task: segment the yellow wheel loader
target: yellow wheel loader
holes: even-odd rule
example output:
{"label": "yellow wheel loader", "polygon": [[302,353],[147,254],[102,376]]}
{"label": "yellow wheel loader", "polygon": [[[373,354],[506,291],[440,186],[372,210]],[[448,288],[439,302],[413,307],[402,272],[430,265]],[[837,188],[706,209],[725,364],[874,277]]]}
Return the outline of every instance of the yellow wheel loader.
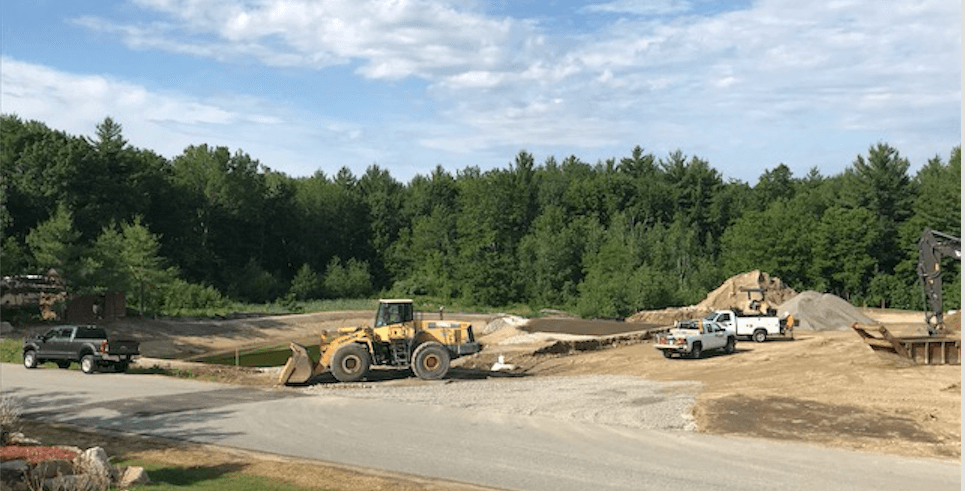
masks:
{"label": "yellow wheel loader", "polygon": [[426,380],[437,380],[446,376],[452,359],[480,351],[481,345],[475,341],[470,322],[451,321],[437,320],[415,319],[412,300],[407,299],[383,300],[379,301],[374,327],[352,327],[339,329],[339,336],[326,344],[323,337],[321,342],[320,357],[317,362],[313,361],[304,346],[294,342],[289,345],[292,352],[278,379],[278,384],[302,384],[328,370],[340,382],[355,382],[364,378],[371,366],[384,366],[402,368],[411,368],[415,375]]}

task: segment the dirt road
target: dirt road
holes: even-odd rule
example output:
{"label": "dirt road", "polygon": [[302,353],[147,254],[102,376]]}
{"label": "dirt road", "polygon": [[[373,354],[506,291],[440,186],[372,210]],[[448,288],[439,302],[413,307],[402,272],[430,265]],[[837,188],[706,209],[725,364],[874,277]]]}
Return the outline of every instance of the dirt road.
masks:
{"label": "dirt road", "polygon": [[[957,463],[833,450],[784,442],[699,434],[682,428],[652,429],[638,426],[651,418],[661,421],[680,420],[692,384],[664,384],[626,376],[519,377],[494,380],[439,381],[409,385],[391,382],[278,391],[136,374],[99,374],[92,376],[68,370],[6,370],[0,371],[3,387],[27,400],[32,414],[85,427],[103,427],[289,456],[385,470],[498,488],[543,491],[598,489],[614,490],[661,489],[700,490],[712,488],[754,490],[779,489],[821,490],[837,488],[843,483],[856,490],[954,489],[960,485],[960,468]],[[700,466],[691,465],[699,455]]]}

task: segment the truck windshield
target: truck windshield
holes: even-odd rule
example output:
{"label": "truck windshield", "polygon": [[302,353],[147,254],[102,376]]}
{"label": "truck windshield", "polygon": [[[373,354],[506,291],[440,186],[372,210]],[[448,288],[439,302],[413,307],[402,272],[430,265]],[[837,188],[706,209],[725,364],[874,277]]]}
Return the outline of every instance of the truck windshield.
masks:
{"label": "truck windshield", "polygon": [[712,321],[716,320],[718,314],[715,312],[710,312],[703,320]]}

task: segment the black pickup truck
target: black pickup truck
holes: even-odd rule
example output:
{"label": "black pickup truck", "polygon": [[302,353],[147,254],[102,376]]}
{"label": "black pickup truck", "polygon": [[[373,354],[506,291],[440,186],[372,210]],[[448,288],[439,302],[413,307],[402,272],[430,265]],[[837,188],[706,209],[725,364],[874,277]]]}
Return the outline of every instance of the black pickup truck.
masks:
{"label": "black pickup truck", "polygon": [[109,339],[105,329],[94,326],[58,326],[44,333],[25,340],[22,349],[24,366],[29,369],[48,361],[53,361],[61,368],[68,368],[73,361],[79,363],[83,372],[89,374],[101,368],[111,368],[118,372],[125,372],[133,358],[139,355],[139,342],[133,339]]}

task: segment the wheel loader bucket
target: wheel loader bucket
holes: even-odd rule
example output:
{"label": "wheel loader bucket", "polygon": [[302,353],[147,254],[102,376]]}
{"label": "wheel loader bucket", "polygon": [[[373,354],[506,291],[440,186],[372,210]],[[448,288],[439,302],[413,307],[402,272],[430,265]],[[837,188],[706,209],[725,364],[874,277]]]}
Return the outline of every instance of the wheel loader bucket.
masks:
{"label": "wheel loader bucket", "polygon": [[314,373],[314,364],[305,347],[299,344],[292,342],[290,346],[292,354],[286,363],[278,379],[278,384],[298,384],[305,383],[313,377]]}

